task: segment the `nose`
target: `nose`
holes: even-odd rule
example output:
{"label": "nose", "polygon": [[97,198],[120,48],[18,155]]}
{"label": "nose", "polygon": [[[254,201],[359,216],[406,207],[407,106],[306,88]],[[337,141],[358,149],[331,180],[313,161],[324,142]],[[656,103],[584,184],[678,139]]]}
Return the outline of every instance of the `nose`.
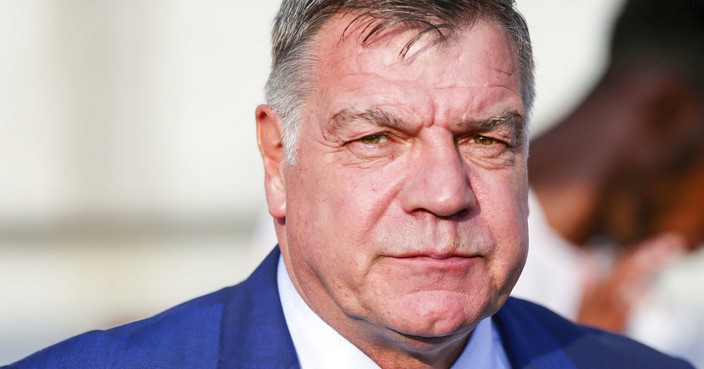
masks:
{"label": "nose", "polygon": [[456,146],[454,139],[450,137],[443,137],[421,144],[417,147],[409,166],[413,168],[410,172],[400,195],[405,209],[409,213],[423,211],[431,213],[444,218],[466,215],[476,204],[476,199],[470,183],[468,167]]}

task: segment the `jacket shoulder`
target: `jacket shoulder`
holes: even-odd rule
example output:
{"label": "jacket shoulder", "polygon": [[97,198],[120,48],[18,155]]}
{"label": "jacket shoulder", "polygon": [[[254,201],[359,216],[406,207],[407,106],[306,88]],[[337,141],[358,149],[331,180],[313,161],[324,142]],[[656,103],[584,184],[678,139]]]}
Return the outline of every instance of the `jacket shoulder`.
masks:
{"label": "jacket shoulder", "polygon": [[647,369],[651,368],[692,369],[694,367],[682,360],[669,356],[624,336],[576,324],[537,304],[511,297],[496,316],[495,320],[510,359],[515,368],[576,368],[625,369],[630,368]]}
{"label": "jacket shoulder", "polygon": [[74,337],[42,350],[16,363],[2,369],[64,368],[70,369],[93,368],[98,362],[101,368],[209,368],[217,366],[221,318],[223,307],[235,287],[231,287],[195,299],[170,309],[152,317],[103,331],[91,331]]}
{"label": "jacket shoulder", "polygon": [[279,298],[276,277],[280,254],[277,247],[270,254],[246,280],[239,284],[190,301],[147,319],[104,331],[92,331],[45,349],[17,363],[1,369],[37,369],[41,368],[72,369],[100,368],[105,369],[163,369],[178,368],[203,369],[210,368],[235,369],[298,368],[297,355],[286,324]]}

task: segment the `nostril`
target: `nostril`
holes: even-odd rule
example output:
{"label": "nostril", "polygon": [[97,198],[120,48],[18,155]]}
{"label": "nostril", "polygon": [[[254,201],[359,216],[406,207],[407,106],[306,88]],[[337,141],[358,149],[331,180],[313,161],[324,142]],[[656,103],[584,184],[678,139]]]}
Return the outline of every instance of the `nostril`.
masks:
{"label": "nostril", "polygon": [[443,217],[448,220],[455,221],[462,221],[466,220],[470,218],[471,213],[469,209],[463,209],[453,214],[446,217]]}

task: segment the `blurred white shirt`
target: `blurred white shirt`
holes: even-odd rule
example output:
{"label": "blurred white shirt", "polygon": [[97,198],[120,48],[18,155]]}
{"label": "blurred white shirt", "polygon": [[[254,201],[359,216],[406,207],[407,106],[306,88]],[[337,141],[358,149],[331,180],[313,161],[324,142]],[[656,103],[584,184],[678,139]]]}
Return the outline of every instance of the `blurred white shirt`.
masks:
{"label": "blurred white shirt", "polygon": [[[704,368],[704,246],[695,254],[690,254],[668,265],[657,277],[644,297],[638,301],[627,323],[626,335],[666,353],[687,359],[697,368]],[[581,301],[583,287],[589,273],[598,273],[599,268],[608,268],[612,259],[607,248],[590,253],[583,251],[563,238],[549,227],[536,196],[529,194],[530,215],[528,220],[529,228],[529,251],[526,266],[511,295],[539,303],[572,320],[576,319]]]}

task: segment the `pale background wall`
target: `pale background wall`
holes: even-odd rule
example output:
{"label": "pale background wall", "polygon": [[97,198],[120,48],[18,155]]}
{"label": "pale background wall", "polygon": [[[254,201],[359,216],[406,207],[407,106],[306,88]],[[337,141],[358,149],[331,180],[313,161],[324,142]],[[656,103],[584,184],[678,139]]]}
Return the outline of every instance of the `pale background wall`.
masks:
{"label": "pale background wall", "polygon": [[[269,27],[279,1],[169,0],[0,0],[0,364],[8,363],[59,340],[92,328],[104,328],[150,315],[184,300],[240,281],[253,269],[261,255],[250,241],[257,216],[264,207],[263,182],[255,140],[253,110],[263,99],[263,87],[269,64]],[[518,0],[532,30],[537,63],[538,98],[534,116],[534,134],[561,116],[588,90],[603,66],[608,26],[621,1]]]}

